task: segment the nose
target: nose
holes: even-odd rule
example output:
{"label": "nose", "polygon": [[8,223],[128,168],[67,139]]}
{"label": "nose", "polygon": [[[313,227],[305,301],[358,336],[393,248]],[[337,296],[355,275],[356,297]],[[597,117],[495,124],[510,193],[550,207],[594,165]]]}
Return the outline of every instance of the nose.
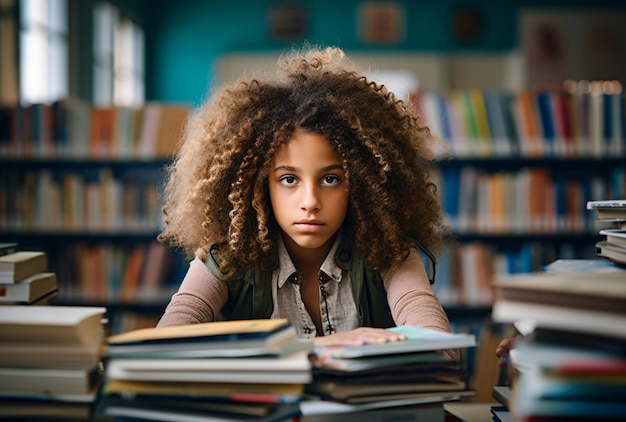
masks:
{"label": "nose", "polygon": [[313,183],[307,183],[302,185],[302,193],[300,207],[303,210],[311,212],[318,211],[321,207],[320,196],[318,191],[319,187]]}

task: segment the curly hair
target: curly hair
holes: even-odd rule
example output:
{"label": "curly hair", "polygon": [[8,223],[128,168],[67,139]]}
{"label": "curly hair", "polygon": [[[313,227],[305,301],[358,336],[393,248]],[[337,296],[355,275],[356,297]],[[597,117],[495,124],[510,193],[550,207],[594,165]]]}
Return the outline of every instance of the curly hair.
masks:
{"label": "curly hair", "polygon": [[430,178],[431,162],[434,158],[430,145],[432,139],[428,128],[419,124],[417,115],[411,104],[397,99],[387,89],[356,72],[340,48],[307,47],[281,56],[276,77],[232,82],[213,95],[190,117],[177,157],[168,168],[164,207],[165,227],[158,239],[184,249],[189,258],[195,255],[205,258],[212,248],[218,251],[220,269],[227,274],[260,263],[267,268],[277,261],[278,226],[272,213],[268,190],[268,170],[277,151],[297,130],[322,134],[342,158],[349,189],[349,207],[342,229],[346,236],[374,268],[380,271],[390,268],[404,260],[413,241],[435,253],[440,252],[444,227],[435,185]]}

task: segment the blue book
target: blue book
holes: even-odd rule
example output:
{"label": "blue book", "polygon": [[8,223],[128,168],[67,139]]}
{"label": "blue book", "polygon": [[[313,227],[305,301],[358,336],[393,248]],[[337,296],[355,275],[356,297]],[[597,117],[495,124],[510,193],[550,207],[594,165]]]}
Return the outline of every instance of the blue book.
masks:
{"label": "blue book", "polygon": [[447,169],[443,174],[443,181],[444,185],[443,190],[443,206],[445,214],[448,218],[451,226],[456,227],[458,222],[459,210],[460,184],[460,170],[457,168]]}
{"label": "blue book", "polygon": [[542,135],[544,139],[546,155],[554,154],[555,150],[555,130],[551,102],[550,93],[546,92],[540,92],[537,97],[539,115],[542,131]]}
{"label": "blue book", "polygon": [[474,334],[441,332],[424,328],[404,325],[390,328],[387,330],[403,334],[407,340],[372,344],[374,343],[370,343],[358,346],[343,346],[320,348],[315,351],[319,354],[325,354],[338,358],[357,358],[369,356],[431,351],[459,348],[476,347],[476,340]]}

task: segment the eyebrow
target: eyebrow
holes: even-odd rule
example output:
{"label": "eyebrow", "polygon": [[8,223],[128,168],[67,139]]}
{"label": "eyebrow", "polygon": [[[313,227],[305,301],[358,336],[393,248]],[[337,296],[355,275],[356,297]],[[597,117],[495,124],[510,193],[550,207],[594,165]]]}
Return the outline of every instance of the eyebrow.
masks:
{"label": "eyebrow", "polygon": [[[296,172],[298,169],[295,167],[286,165],[282,165],[275,168],[274,171],[287,171]],[[339,169],[343,170],[343,169],[342,165],[338,164],[334,164],[322,168],[321,167],[320,172],[325,172],[337,169]]]}

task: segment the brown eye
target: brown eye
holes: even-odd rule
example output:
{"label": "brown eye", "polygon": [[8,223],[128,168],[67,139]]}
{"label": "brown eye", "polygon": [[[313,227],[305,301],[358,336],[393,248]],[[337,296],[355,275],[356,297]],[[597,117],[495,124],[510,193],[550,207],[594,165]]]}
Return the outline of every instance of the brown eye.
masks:
{"label": "brown eye", "polygon": [[289,175],[287,175],[280,178],[279,179],[280,183],[286,186],[292,186],[296,184],[297,184],[297,180],[295,176]]}
{"label": "brown eye", "polygon": [[332,186],[341,183],[341,179],[338,176],[334,175],[327,175],[322,178],[322,183],[323,185]]}

